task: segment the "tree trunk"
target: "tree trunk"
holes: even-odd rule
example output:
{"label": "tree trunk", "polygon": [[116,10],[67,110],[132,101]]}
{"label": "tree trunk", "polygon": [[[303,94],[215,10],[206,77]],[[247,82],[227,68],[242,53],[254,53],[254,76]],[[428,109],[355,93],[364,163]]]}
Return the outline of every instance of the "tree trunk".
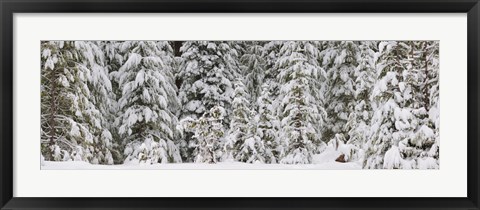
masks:
{"label": "tree trunk", "polygon": [[55,129],[55,115],[57,111],[56,101],[57,97],[56,90],[56,81],[55,79],[56,69],[52,69],[52,71],[50,77],[50,105],[49,128],[48,126],[49,130],[48,132],[50,137],[49,144],[48,142],[49,148],[46,150],[49,151],[49,156],[51,157],[47,157],[48,159],[52,158],[51,147],[56,144],[55,143],[55,138],[56,134]]}
{"label": "tree trunk", "polygon": [[428,69],[427,46],[427,42],[424,42],[424,52],[425,70],[425,75],[426,75],[424,83],[424,102],[425,106],[424,106],[427,112],[429,111],[430,102],[429,101],[429,92],[428,90],[430,89],[428,83],[429,82]]}
{"label": "tree trunk", "polygon": [[183,43],[183,41],[174,41],[173,43],[174,47],[173,45],[174,51],[174,56],[176,57],[180,57],[181,55],[180,49]]}

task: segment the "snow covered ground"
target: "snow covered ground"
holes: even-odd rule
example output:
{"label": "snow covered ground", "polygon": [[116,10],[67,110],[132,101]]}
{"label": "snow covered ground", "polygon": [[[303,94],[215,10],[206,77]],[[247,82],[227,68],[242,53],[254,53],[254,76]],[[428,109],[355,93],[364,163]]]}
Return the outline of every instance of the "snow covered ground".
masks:
{"label": "snow covered ground", "polygon": [[181,170],[233,170],[268,170],[301,169],[316,169],[339,170],[352,170],[361,169],[361,165],[357,163],[346,163],[330,162],[318,164],[288,165],[286,164],[252,164],[237,162],[233,162],[229,163],[225,162],[214,164],[183,163],[177,164],[155,164],[151,165],[143,164],[133,164],[111,165],[95,165],[85,162],[78,161],[60,162],[45,161],[41,168],[43,170],[120,170],[151,170],[149,169],[158,170],[170,169]]}
{"label": "snow covered ground", "polygon": [[358,162],[349,162],[345,163],[335,162],[335,158],[339,156],[340,153],[336,151],[328,151],[328,150],[314,157],[313,164],[252,164],[240,162],[220,162],[215,164],[199,163],[188,163],[166,164],[133,164],[111,165],[96,165],[85,162],[79,161],[58,162],[46,161],[42,162],[41,170],[45,170],[166,170],[164,169],[185,170],[289,170],[287,169],[299,170],[357,170],[361,169],[361,164]]}

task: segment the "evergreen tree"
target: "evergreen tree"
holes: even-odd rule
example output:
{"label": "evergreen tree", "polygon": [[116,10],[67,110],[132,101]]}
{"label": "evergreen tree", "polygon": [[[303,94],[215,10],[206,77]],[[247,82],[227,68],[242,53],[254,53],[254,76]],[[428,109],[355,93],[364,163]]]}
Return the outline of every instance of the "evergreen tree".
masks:
{"label": "evergreen tree", "polygon": [[245,90],[245,86],[241,80],[238,80],[235,84],[235,90],[234,97],[232,103],[232,114],[230,124],[230,128],[228,132],[228,137],[224,145],[225,149],[225,159],[233,159],[244,162],[249,158],[243,154],[239,153],[241,147],[245,142],[247,135],[248,129],[248,125],[250,118],[250,104],[248,100],[248,95]]}
{"label": "evergreen tree", "polygon": [[410,53],[412,49],[411,43],[390,41],[379,43],[380,60],[377,65],[377,72],[378,78],[371,96],[374,113],[372,118],[371,129],[372,133],[370,139],[367,143],[367,157],[365,165],[368,168],[411,168],[413,164],[414,160],[405,158],[401,153],[405,143],[411,140],[411,135],[418,124],[418,120],[414,115],[415,109],[418,108],[418,103],[415,99],[416,91],[413,83],[419,78],[415,75],[411,60]]}
{"label": "evergreen tree", "polygon": [[194,162],[199,163],[215,163],[219,161],[221,154],[221,143],[225,134],[224,128],[222,124],[223,119],[225,116],[225,108],[218,106],[213,106],[209,112],[205,112],[202,117],[198,119],[194,119],[189,117],[183,119],[182,121],[186,130],[194,133],[192,138],[191,145],[194,149],[193,154]]}
{"label": "evergreen tree", "polygon": [[120,49],[124,52],[128,52],[128,58],[116,74],[122,93],[118,103],[121,114],[118,120],[119,134],[124,139],[126,162],[164,163],[173,162],[181,162],[178,149],[175,143],[175,128],[177,124],[177,119],[174,113],[178,102],[176,95],[176,88],[174,84],[171,66],[173,55],[172,49],[167,42],[139,41],[128,41],[123,43]]}
{"label": "evergreen tree", "polygon": [[237,155],[237,159],[248,163],[265,163],[266,161],[265,157],[269,157],[266,154],[265,146],[264,141],[260,138],[261,134],[259,132],[259,124],[258,126],[259,119],[257,113],[254,111],[250,111],[250,119],[247,125],[247,129],[248,129],[245,141],[242,144],[239,149],[239,154]]}
{"label": "evergreen tree", "polygon": [[368,140],[367,132],[370,128],[369,126],[372,115],[372,110],[369,99],[376,80],[375,68],[376,64],[375,58],[376,52],[376,41],[361,41],[358,46],[359,52],[357,53],[356,58],[358,64],[353,75],[355,79],[354,94],[354,104],[352,112],[349,115],[347,123],[345,125],[346,130],[348,130],[348,137],[347,144],[352,145],[353,151],[350,151],[350,158],[353,159],[364,158],[363,150],[364,150],[363,146]]}
{"label": "evergreen tree", "polygon": [[[414,131],[410,135],[408,139],[401,141],[399,147],[403,157],[407,161],[411,163],[409,167],[425,169],[432,168],[438,168],[438,134],[435,122],[439,118],[434,107],[433,112],[430,112],[432,106],[435,107],[434,103],[430,103],[430,92],[435,92],[438,87],[438,42],[417,41],[409,42],[412,48],[410,57],[411,65],[411,71],[403,77],[412,82],[412,101],[410,105],[412,108],[412,113],[416,120]],[[433,114],[435,117],[431,119],[430,114]]]}
{"label": "evergreen tree", "polygon": [[[41,107],[42,117],[41,130],[42,153],[46,160],[62,161],[75,160],[97,163],[101,162],[111,164],[112,162],[108,149],[111,138],[108,133],[102,127],[102,116],[92,100],[94,97],[91,92],[89,87],[94,79],[98,79],[98,76],[92,76],[91,68],[96,61],[92,60],[101,55],[94,55],[91,51],[82,53],[84,42],[64,41],[53,41],[49,42],[42,42],[42,47]],[[92,53],[90,57],[86,57],[85,53]],[[86,59],[92,59],[90,65],[86,61]]]}
{"label": "evergreen tree", "polygon": [[[104,164],[113,164],[113,157],[111,152],[113,145],[113,138],[111,132],[111,120],[108,119],[112,116],[112,109],[115,105],[115,96],[112,91],[112,86],[108,74],[108,70],[105,66],[106,64],[104,51],[100,47],[98,42],[88,41],[76,41],[75,44],[77,50],[82,53],[83,60],[83,64],[87,69],[89,76],[87,80],[88,88],[90,91],[90,100],[95,108],[98,109],[97,117],[93,123],[97,129],[90,129],[96,133],[94,133],[93,152],[93,156],[91,162],[97,164],[99,163]],[[98,122],[100,123],[100,127],[98,126]],[[89,119],[93,119],[90,116]]]}
{"label": "evergreen tree", "polygon": [[283,100],[281,102],[279,111],[281,118],[281,127],[280,138],[281,142],[284,146],[281,162],[289,164],[308,163],[312,163],[313,154],[318,153],[322,145],[321,140],[320,129],[323,125],[325,115],[323,109],[319,110],[319,107],[314,104],[317,100],[314,88],[317,84],[321,69],[318,63],[318,51],[311,42],[303,41],[290,41],[285,42],[280,52],[280,56],[275,66],[280,72],[278,76],[281,85],[280,96]]}
{"label": "evergreen tree", "polygon": [[273,105],[273,101],[271,91],[267,83],[262,86],[262,92],[257,102],[258,104],[258,125],[257,127],[259,136],[262,140],[265,148],[265,152],[264,157],[266,163],[278,163],[280,157],[278,151],[283,149],[279,149],[280,143],[279,145],[278,132],[280,127],[280,123],[276,114],[275,109]]}
{"label": "evergreen tree", "polygon": [[[178,95],[182,106],[180,118],[184,118],[189,117],[196,120],[209,110],[215,106],[225,107],[228,117],[231,112],[231,103],[234,91],[232,82],[240,76],[239,72],[238,55],[235,49],[231,47],[229,42],[215,41],[186,41],[181,48],[183,62],[177,75],[177,78],[182,78]],[[185,133],[182,145],[189,145],[192,137],[192,133]],[[191,153],[193,148],[191,148],[182,155],[186,161],[194,161],[188,157],[192,157]],[[223,126],[227,129],[229,122],[229,118],[224,118]]]}
{"label": "evergreen tree", "polygon": [[324,136],[327,140],[333,138],[336,134],[340,134],[344,136],[348,136],[345,124],[347,123],[349,115],[353,112],[353,109],[356,103],[354,99],[355,87],[355,70],[358,65],[357,60],[358,47],[356,42],[350,41],[326,41],[325,48],[321,53],[321,57],[323,68],[327,70],[327,83],[328,88],[326,96],[328,103],[326,109],[328,116],[327,128]]}
{"label": "evergreen tree", "polygon": [[109,107],[109,110],[105,112],[106,117],[106,121],[108,122],[107,128],[109,129],[113,139],[111,152],[112,152],[113,159],[115,164],[121,164],[126,159],[123,155],[123,148],[124,146],[119,134],[118,129],[115,125],[120,123],[115,121],[119,118],[116,117],[121,114],[121,113],[118,107],[118,100],[122,95],[122,91],[119,87],[119,84],[117,79],[116,74],[123,64],[124,60],[124,55],[127,54],[120,51],[120,47],[123,42],[121,41],[107,41],[98,43],[100,48],[101,48],[105,55],[105,68],[108,73],[108,77],[111,82],[112,90],[109,94],[111,98],[113,98]]}

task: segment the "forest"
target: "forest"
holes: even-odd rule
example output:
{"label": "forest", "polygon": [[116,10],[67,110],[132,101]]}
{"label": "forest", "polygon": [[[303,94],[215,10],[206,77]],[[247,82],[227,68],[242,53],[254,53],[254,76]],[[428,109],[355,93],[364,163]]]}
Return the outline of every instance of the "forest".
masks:
{"label": "forest", "polygon": [[359,169],[439,169],[439,41],[415,41],[41,41],[41,137],[40,146],[42,163],[71,162],[85,162],[92,165],[108,165],[209,164],[236,163],[262,165],[311,165],[327,162],[338,164],[357,164]]}

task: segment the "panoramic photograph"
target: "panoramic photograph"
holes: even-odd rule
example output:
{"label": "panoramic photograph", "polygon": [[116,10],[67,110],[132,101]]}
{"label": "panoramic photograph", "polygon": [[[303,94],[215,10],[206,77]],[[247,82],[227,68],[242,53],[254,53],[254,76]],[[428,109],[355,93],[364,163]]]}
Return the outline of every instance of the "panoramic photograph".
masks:
{"label": "panoramic photograph", "polygon": [[439,153],[440,149],[439,128],[440,117],[439,84],[439,40],[338,40],[316,41],[288,40],[234,41],[210,40],[170,41],[139,40],[131,41],[109,40],[45,40],[40,43],[41,110],[40,165],[42,170],[136,170],[194,169],[237,170],[320,170],[411,169],[423,170],[440,168]]}

